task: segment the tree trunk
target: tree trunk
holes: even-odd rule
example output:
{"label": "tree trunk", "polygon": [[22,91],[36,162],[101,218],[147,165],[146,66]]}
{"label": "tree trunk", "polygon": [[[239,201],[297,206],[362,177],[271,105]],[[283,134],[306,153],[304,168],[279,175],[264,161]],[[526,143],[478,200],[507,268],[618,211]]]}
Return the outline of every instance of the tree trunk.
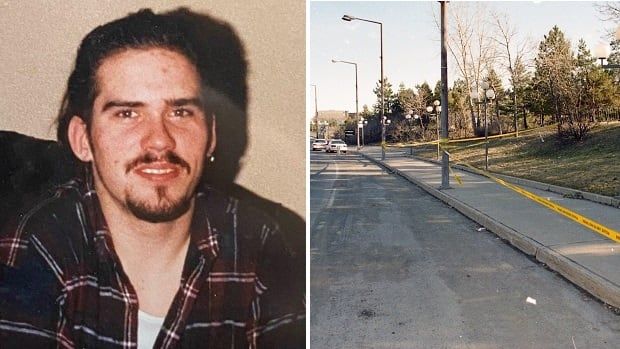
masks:
{"label": "tree trunk", "polygon": [[496,122],[498,123],[499,131],[500,134],[503,134],[502,125],[500,120],[499,109],[499,100],[497,97],[495,101],[496,103],[495,109],[496,115]]}
{"label": "tree trunk", "polygon": [[518,135],[518,115],[517,98],[516,91],[513,91],[513,96],[514,114],[514,133],[515,131]]}
{"label": "tree trunk", "polygon": [[[477,126],[477,122],[474,111],[474,107],[472,102],[470,98],[468,105],[469,104],[470,115],[472,127],[472,128],[475,132]],[[479,116],[479,113],[478,114]]]}

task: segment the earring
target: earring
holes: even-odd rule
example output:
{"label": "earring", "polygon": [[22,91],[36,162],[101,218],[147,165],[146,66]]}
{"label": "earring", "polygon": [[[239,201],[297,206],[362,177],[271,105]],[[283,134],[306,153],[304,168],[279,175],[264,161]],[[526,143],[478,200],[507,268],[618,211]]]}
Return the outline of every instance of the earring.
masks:
{"label": "earring", "polygon": [[212,163],[215,161],[215,157],[214,155],[210,155],[208,159],[209,162]]}

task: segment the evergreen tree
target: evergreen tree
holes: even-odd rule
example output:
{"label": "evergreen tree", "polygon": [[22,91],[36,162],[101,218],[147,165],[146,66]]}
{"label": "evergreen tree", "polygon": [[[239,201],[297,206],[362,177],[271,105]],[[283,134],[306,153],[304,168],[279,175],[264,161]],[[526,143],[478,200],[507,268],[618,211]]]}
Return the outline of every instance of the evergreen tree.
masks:
{"label": "evergreen tree", "polygon": [[[610,42],[611,50],[611,51],[607,61],[608,61],[609,64],[620,64],[620,40],[614,40]],[[610,72],[608,73],[613,76],[614,81],[619,82],[620,82],[620,70],[616,69],[608,71]]]}
{"label": "evergreen tree", "polygon": [[[391,83],[389,83],[387,77],[384,77],[384,82],[383,87],[384,93],[383,98],[384,96],[384,101],[383,105],[384,115],[387,116],[391,114],[394,105],[395,97],[392,87]],[[377,101],[374,107],[375,112],[379,115],[381,110],[381,85],[380,81],[377,81],[375,89],[373,89],[373,93],[377,96]]]}
{"label": "evergreen tree", "polygon": [[442,81],[438,80],[433,91],[433,96],[434,100],[439,100],[441,103],[441,82]]}
{"label": "evergreen tree", "polygon": [[595,115],[598,110],[612,105],[616,91],[611,75],[607,74],[600,66],[596,64],[596,58],[593,57],[584,40],[582,38],[578,44],[578,50],[576,59],[571,108],[567,116],[568,122],[562,130],[562,136],[576,141],[583,139],[587,134],[596,120]]}
{"label": "evergreen tree", "polygon": [[526,90],[531,89],[531,76],[528,72],[524,63],[522,59],[518,58],[515,61],[515,63],[512,76],[510,78],[510,82],[514,89],[513,94],[517,93],[516,94],[516,102],[514,101],[515,97],[513,95],[513,108],[517,107],[517,114],[519,114],[519,108],[522,108],[523,118],[523,128],[528,128],[525,110],[525,106],[528,101],[527,94]]}
{"label": "evergreen tree", "polygon": [[435,97],[428,83],[426,81],[420,85],[416,85],[416,89],[417,93],[416,93],[423,102],[424,106],[424,108],[427,106],[431,105],[432,103],[435,99]]}
{"label": "evergreen tree", "polygon": [[374,114],[369,108],[367,104],[364,104],[362,107],[362,111],[359,115],[367,119],[368,118]]}
{"label": "evergreen tree", "polygon": [[461,138],[466,136],[471,124],[469,121],[469,90],[464,80],[460,79],[457,79],[448,93],[448,103],[450,114],[449,120],[450,128],[455,130],[457,133],[457,137]]}
{"label": "evergreen tree", "polygon": [[400,83],[398,92],[396,96],[392,110],[393,115],[397,115],[402,116],[406,114],[413,109],[415,94],[413,90],[405,87],[404,83]]}
{"label": "evergreen tree", "polygon": [[[501,80],[494,68],[491,67],[489,70],[485,79],[489,84],[491,89],[495,92],[495,98],[493,102],[489,102],[489,107],[488,114],[493,127],[492,126],[493,131],[489,131],[493,134],[498,133],[496,132],[502,133],[502,126],[499,113],[499,106],[500,102],[505,96]],[[494,121],[491,115],[495,115]]]}
{"label": "evergreen tree", "polygon": [[561,133],[562,113],[566,106],[572,86],[572,73],[575,63],[570,46],[570,42],[566,39],[563,32],[555,25],[539,44],[537,57],[535,59],[535,65],[536,69],[534,77],[534,84],[541,94],[546,97],[545,109],[552,111],[554,117],[554,121],[558,122],[558,133]]}

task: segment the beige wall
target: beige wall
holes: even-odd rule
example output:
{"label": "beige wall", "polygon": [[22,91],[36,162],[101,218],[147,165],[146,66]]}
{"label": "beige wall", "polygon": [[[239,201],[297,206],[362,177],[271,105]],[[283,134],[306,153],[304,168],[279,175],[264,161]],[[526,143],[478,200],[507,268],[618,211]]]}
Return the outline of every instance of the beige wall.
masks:
{"label": "beige wall", "polygon": [[305,216],[305,145],[305,1],[270,0],[237,1],[223,0],[167,1],[31,1],[6,0],[0,2],[0,129],[11,130],[42,138],[55,139],[53,123],[79,42],[95,26],[123,16],[140,8],[149,7],[156,11],[186,6],[199,12],[206,12],[229,22],[235,27],[245,46],[249,63],[249,145],[237,182],[267,198],[282,203],[303,217]]}

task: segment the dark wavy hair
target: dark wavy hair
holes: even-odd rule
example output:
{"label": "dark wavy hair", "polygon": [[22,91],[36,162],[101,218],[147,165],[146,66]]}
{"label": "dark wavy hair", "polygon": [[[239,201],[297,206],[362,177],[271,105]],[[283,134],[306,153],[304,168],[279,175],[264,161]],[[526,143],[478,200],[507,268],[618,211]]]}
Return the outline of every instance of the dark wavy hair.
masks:
{"label": "dark wavy hair", "polygon": [[86,124],[90,126],[92,114],[92,105],[98,93],[96,73],[105,58],[128,49],[134,49],[155,47],[170,49],[186,56],[196,67],[197,59],[193,49],[176,23],[163,16],[154,14],[150,9],[145,9],[98,27],[89,33],[83,40],[78,50],[74,68],[69,78],[57,120],[57,139],[64,146],[68,146],[67,129],[72,116],[80,116]]}
{"label": "dark wavy hair", "polygon": [[71,153],[67,136],[69,122],[73,116],[80,116],[89,128],[91,120],[93,103],[98,91],[96,76],[97,70],[106,58],[128,49],[161,48],[169,49],[184,55],[197,67],[201,80],[202,98],[209,110],[217,116],[217,136],[218,146],[216,152],[216,170],[205,171],[209,182],[232,183],[238,172],[241,158],[247,146],[247,64],[242,43],[230,25],[207,15],[194,12],[186,8],[179,8],[162,14],[156,14],[149,9],[144,9],[98,27],[89,33],[81,42],[56,121],[58,142]]}

